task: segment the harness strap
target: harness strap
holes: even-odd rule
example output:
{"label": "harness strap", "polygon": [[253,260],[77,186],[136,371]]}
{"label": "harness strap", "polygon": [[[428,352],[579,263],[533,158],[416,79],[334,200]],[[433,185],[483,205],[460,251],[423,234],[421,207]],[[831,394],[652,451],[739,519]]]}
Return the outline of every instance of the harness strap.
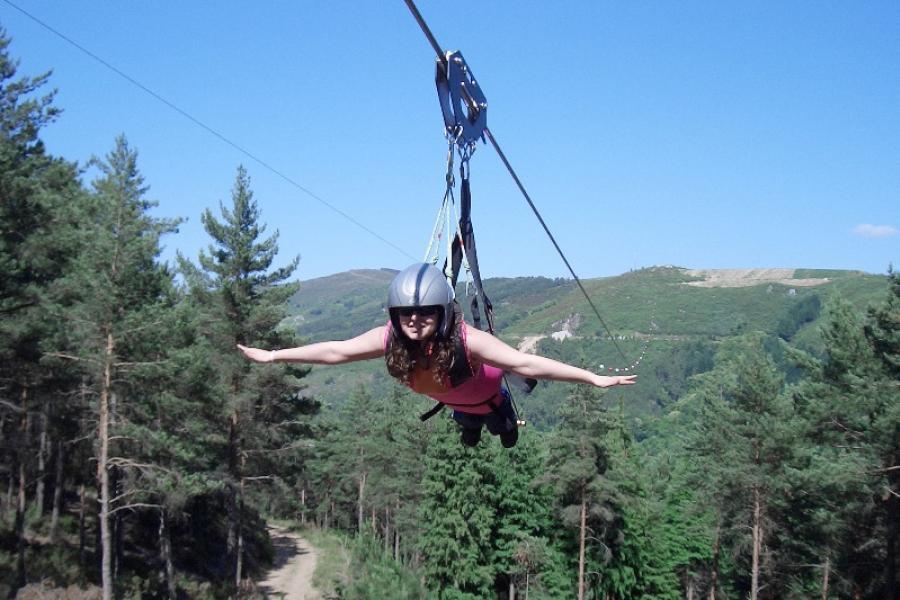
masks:
{"label": "harness strap", "polygon": [[[466,405],[471,407],[480,406],[487,404],[495,414],[499,414],[501,403],[495,400],[502,394],[498,392],[487,399],[477,403]],[[419,416],[420,420],[424,422],[434,416],[444,408],[445,404],[439,401],[438,401],[434,407]]]}
{"label": "harness strap", "polygon": [[424,413],[420,415],[420,421],[424,422],[434,416],[443,409],[445,405],[443,403],[437,402],[436,405],[429,410]]}
{"label": "harness strap", "polygon": [[464,161],[460,166],[460,209],[459,232],[453,242],[450,260],[451,261],[452,277],[451,285],[455,287],[463,259],[467,261],[472,280],[476,292],[471,301],[471,307],[474,324],[479,329],[485,329],[481,324],[481,316],[478,299],[480,296],[483,302],[488,332],[494,333],[492,303],[484,292],[478,262],[473,225],[471,219],[471,195],[467,165]]}

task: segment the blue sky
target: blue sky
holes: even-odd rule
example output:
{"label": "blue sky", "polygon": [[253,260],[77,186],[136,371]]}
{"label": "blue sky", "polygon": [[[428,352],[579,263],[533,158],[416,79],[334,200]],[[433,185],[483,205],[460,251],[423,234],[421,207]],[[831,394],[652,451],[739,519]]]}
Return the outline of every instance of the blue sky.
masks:
{"label": "blue sky", "polygon": [[[614,275],[636,268],[668,264],[694,268],[804,267],[854,269],[883,274],[900,254],[900,2],[560,2],[419,0],[417,5],[444,49],[461,49],[487,97],[489,125],[578,274],[583,278]],[[11,53],[21,59],[20,73],[35,74],[51,69],[63,116],[42,133],[50,152],[80,162],[108,152],[120,132],[136,150],[159,215],[187,217],[179,233],[166,239],[165,259],[179,250],[191,258],[209,242],[199,222],[202,210],[228,201],[237,166],[244,163],[269,232],[279,230],[282,263],[301,255],[297,277],[304,280],[353,268],[401,268],[423,254],[443,192],[446,145],[433,80],[433,51],[401,0],[138,2],[15,0],[16,4],[402,249],[404,253],[369,234],[0,0],[0,21],[13,39]],[[484,276],[567,276],[567,271],[491,147],[480,145],[471,163],[475,228]]]}

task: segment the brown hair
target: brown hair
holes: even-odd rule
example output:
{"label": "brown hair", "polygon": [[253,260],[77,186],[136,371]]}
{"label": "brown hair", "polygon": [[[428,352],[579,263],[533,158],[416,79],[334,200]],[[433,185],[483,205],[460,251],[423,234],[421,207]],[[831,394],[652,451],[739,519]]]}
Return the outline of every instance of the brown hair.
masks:
{"label": "brown hair", "polygon": [[[435,382],[442,386],[447,380],[454,360],[456,344],[460,337],[460,330],[463,321],[457,307],[449,317],[453,319],[449,336],[442,336],[437,333],[440,329],[439,322],[435,335],[430,339],[422,343],[410,340],[391,323],[385,356],[388,373],[405,385],[410,385],[412,373],[420,366],[430,371]],[[441,318],[447,318],[446,314]]]}

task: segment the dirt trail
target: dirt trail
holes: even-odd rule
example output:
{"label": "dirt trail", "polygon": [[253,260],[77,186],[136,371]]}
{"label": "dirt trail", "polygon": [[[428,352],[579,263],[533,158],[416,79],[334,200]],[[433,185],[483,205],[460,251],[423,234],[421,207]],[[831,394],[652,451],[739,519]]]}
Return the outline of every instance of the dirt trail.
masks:
{"label": "dirt trail", "polygon": [[297,534],[276,526],[270,526],[269,530],[276,552],[274,566],[265,579],[258,583],[258,589],[268,597],[289,600],[321,600],[321,595],[312,585],[312,578],[317,558],[317,552],[307,541]]}

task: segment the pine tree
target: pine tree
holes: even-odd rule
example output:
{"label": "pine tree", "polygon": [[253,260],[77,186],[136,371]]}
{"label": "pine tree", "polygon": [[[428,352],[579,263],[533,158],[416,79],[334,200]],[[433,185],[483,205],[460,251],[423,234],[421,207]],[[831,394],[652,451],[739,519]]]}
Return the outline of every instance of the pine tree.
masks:
{"label": "pine tree", "polygon": [[792,357],[807,371],[808,377],[795,388],[793,395],[806,423],[807,454],[805,468],[796,475],[807,494],[796,496],[792,515],[803,514],[804,518],[793,517],[800,542],[793,549],[809,563],[818,565],[819,578],[806,577],[806,587],[824,595],[830,592],[863,597],[893,598],[897,596],[897,540],[900,524],[897,502],[900,447],[900,395],[897,388],[897,324],[900,320],[898,275],[891,273],[888,299],[870,310],[865,320],[840,298],[827,305],[824,329],[825,356],[820,359],[794,350]]}
{"label": "pine tree", "polygon": [[891,269],[889,294],[884,302],[869,311],[865,333],[879,367],[873,391],[877,400],[872,413],[873,453],[881,461],[876,472],[880,489],[881,509],[885,532],[884,586],[883,595],[889,600],[895,600],[900,594],[900,541],[900,448],[900,346],[900,275]]}
{"label": "pine tree", "polygon": [[[60,371],[50,372],[39,364],[42,352],[40,342],[52,327],[47,298],[50,286],[62,275],[72,253],[73,217],[80,191],[74,166],[47,154],[40,137],[41,129],[58,117],[59,111],[53,104],[54,92],[39,95],[49,81],[50,73],[32,77],[18,75],[19,62],[11,57],[9,51],[10,39],[0,27],[0,437],[9,441],[0,458],[9,468],[9,489],[17,488],[15,517],[18,552],[17,584],[25,584],[24,539],[27,487],[35,482],[36,509],[42,512],[50,447],[59,447],[60,436],[52,417]],[[41,423],[37,435],[30,423]]]}
{"label": "pine tree", "polygon": [[331,429],[321,442],[317,468],[319,473],[329,473],[330,497],[329,502],[353,506],[353,518],[346,520],[354,522],[352,530],[358,535],[366,534],[366,520],[372,503],[370,497],[373,480],[384,465],[385,451],[379,403],[368,394],[364,388],[359,388],[351,394],[346,405],[342,407]]}
{"label": "pine tree", "polygon": [[422,484],[424,495],[419,516],[422,526],[419,548],[423,556],[423,570],[427,587],[436,591],[439,598],[457,600],[490,597],[493,593],[495,574],[494,551],[492,535],[496,521],[497,492],[495,461],[496,445],[484,442],[473,448],[460,444],[458,429],[449,418],[441,418],[434,425],[435,429],[424,458],[426,470]]}
{"label": "pine tree", "polygon": [[534,577],[538,577],[545,561],[546,548],[553,530],[552,503],[552,490],[549,485],[534,484],[543,473],[546,456],[546,450],[537,431],[529,431],[522,434],[516,447],[499,452],[495,462],[498,485],[498,496],[496,532],[493,539],[496,552],[495,561],[499,570],[499,587],[509,587],[511,597],[515,596],[515,588],[528,590]]}
{"label": "pine tree", "polygon": [[144,400],[146,392],[137,366],[157,360],[158,337],[165,314],[171,307],[171,274],[158,261],[161,236],[174,230],[178,222],[156,219],[147,214],[154,204],[145,198],[146,188],[137,166],[137,153],[130,149],[124,136],[120,136],[113,151],[96,164],[102,175],[93,182],[94,191],[81,232],[85,240],[65,283],[75,298],[67,312],[70,323],[67,352],[58,354],[74,358],[84,374],[96,403],[97,434],[95,448],[97,475],[101,553],[101,578],[104,598],[112,598],[115,563],[114,538],[122,539],[121,521],[116,518],[128,503],[124,477],[139,477],[143,466],[128,455],[126,446],[112,442],[113,435],[127,427],[131,412]]}
{"label": "pine tree", "polygon": [[423,460],[432,437],[431,422],[423,424],[418,417],[418,413],[412,409],[418,399],[411,391],[398,385],[392,391],[385,403],[385,422],[387,426],[386,435],[390,442],[387,448],[390,456],[383,467],[384,473],[380,480],[381,494],[384,504],[392,507],[394,557],[398,560],[406,559],[414,565],[418,564],[416,550],[423,527],[419,514],[424,494],[422,484],[427,468]]}
{"label": "pine tree", "polygon": [[699,385],[694,393],[702,403],[702,416],[692,443],[693,454],[700,463],[703,481],[699,482],[720,519],[724,539],[730,542],[747,574],[739,578],[739,586],[744,587],[752,600],[759,598],[764,587],[764,597],[779,597],[778,581],[772,576],[779,569],[772,548],[776,546],[783,527],[775,518],[788,486],[785,469],[793,457],[796,434],[793,409],[782,393],[783,379],[763,349],[764,337],[760,334],[748,334],[726,342],[716,355],[716,366],[712,371],[699,377]]}
{"label": "pine tree", "polygon": [[244,568],[245,516],[249,517],[248,496],[253,499],[260,482],[282,482],[296,477],[301,465],[302,450],[297,438],[305,436],[304,414],[310,412],[309,402],[300,395],[300,379],[309,369],[286,365],[251,366],[235,349],[237,344],[276,347],[295,345],[293,332],[277,327],[286,315],[286,301],[296,290],[296,285],[285,283],[298,265],[299,256],[282,268],[272,268],[278,249],[278,233],[261,240],[266,228],[260,221],[260,211],[251,191],[249,177],[244,167],[238,167],[230,207],[221,206],[222,221],[217,220],[209,209],[202,214],[202,224],[214,242],[199,257],[201,271],[182,258],[181,268],[196,285],[192,290],[198,303],[202,303],[206,321],[205,330],[216,357],[219,391],[228,439],[228,465],[230,497],[228,546],[232,557],[232,582],[240,586]]}
{"label": "pine tree", "polygon": [[611,418],[603,408],[597,390],[582,386],[574,389],[561,412],[561,422],[551,440],[546,475],[538,481],[550,483],[555,490],[555,503],[564,528],[575,531],[576,544],[568,541],[567,547],[574,547],[577,558],[577,582],[575,589],[579,600],[586,598],[589,593],[588,571],[602,573],[602,567],[612,559],[612,549],[621,541],[621,524],[619,508],[622,498],[616,483],[607,476],[611,458],[609,449],[605,443],[607,434],[614,428]]}

